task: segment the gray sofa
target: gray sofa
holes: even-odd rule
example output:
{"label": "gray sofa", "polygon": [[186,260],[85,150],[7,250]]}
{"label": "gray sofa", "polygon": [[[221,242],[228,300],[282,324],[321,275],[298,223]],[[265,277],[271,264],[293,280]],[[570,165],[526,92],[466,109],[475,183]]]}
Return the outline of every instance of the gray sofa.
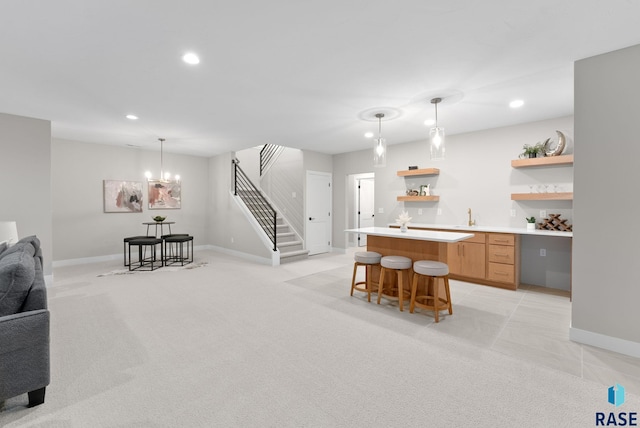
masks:
{"label": "gray sofa", "polygon": [[30,407],[44,403],[45,390],[50,381],[49,338],[49,312],[47,308],[47,296],[42,266],[42,252],[40,248],[40,242],[35,235],[21,239],[17,244],[7,248],[0,247],[0,403],[9,398],[28,393]]}

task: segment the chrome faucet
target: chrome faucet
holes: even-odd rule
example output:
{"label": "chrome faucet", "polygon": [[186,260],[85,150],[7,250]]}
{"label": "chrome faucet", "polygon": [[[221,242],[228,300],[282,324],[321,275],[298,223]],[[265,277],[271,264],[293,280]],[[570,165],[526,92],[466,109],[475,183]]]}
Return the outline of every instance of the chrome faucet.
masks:
{"label": "chrome faucet", "polygon": [[468,210],[468,215],[469,217],[468,222],[468,226],[474,226],[476,221],[472,220],[472,212],[470,207]]}

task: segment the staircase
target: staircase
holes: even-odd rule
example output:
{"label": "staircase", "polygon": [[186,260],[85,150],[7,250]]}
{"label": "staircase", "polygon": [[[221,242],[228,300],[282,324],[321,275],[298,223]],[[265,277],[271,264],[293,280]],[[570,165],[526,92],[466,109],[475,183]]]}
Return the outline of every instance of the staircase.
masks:
{"label": "staircase", "polygon": [[286,263],[308,258],[308,250],[303,249],[303,243],[282,216],[277,213],[262,193],[248,178],[239,166],[237,162],[234,162],[234,194],[240,197],[253,216],[274,245],[274,251],[277,249],[280,253],[280,263]]}
{"label": "staircase", "polygon": [[[303,243],[292,230],[290,226],[281,215],[276,214],[276,222],[275,226],[276,238],[276,246],[280,253],[280,264],[301,260],[308,258],[308,250],[303,249]],[[253,202],[257,199],[255,195],[255,190],[245,190],[237,192],[241,196],[247,207],[261,225],[270,219],[271,213],[265,210],[259,205]]]}

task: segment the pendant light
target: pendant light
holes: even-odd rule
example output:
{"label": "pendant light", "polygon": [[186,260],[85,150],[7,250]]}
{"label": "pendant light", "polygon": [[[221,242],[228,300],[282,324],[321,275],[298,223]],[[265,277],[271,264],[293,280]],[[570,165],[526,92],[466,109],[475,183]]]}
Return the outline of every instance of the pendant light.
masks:
{"label": "pendant light", "polygon": [[430,149],[430,156],[431,160],[443,160],[445,157],[445,137],[444,128],[438,127],[437,106],[442,100],[442,98],[432,98],[431,103],[435,105],[435,127],[431,128],[429,133]]}
{"label": "pendant light", "polygon": [[[164,138],[159,138],[160,144],[160,176],[159,181],[168,182],[173,181],[180,182],[180,176],[176,175],[172,181],[171,176],[170,172],[165,172],[163,168],[163,144],[165,140]],[[148,180],[153,180],[151,171],[146,171],[145,174]]]}
{"label": "pendant light", "polygon": [[386,167],[386,162],[387,150],[386,139],[382,138],[381,131],[381,122],[384,115],[383,113],[377,113],[374,117],[378,118],[379,124],[379,133],[378,138],[374,140],[375,142],[373,150],[374,154],[374,167]]}

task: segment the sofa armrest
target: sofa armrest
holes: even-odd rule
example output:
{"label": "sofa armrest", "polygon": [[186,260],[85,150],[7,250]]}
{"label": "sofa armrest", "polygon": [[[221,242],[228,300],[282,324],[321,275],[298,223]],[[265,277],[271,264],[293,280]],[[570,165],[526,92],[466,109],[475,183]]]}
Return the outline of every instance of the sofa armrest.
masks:
{"label": "sofa armrest", "polygon": [[21,349],[30,347],[36,345],[40,345],[45,341],[49,344],[49,311],[46,309],[42,309],[9,315],[0,318],[0,356]]}
{"label": "sofa armrest", "polygon": [[0,401],[27,392],[33,391],[47,386],[50,381],[50,356],[49,347],[50,315],[47,309],[24,312],[0,317]]}

